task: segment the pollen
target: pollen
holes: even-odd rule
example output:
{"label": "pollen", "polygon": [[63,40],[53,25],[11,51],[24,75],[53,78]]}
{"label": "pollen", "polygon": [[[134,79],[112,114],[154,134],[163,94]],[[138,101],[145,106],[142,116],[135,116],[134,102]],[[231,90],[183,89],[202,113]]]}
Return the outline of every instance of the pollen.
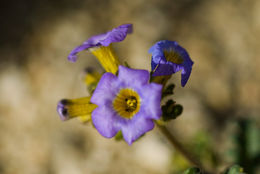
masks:
{"label": "pollen", "polygon": [[130,119],[140,110],[140,105],[141,103],[140,98],[137,92],[131,89],[121,89],[117,95],[113,102],[113,106],[114,110],[118,113],[118,115],[125,118]]}
{"label": "pollen", "polygon": [[178,53],[173,50],[167,51],[169,50],[164,50],[166,51],[163,51],[165,57],[167,61],[174,62],[172,63],[178,64],[182,64],[184,60],[183,59]]}

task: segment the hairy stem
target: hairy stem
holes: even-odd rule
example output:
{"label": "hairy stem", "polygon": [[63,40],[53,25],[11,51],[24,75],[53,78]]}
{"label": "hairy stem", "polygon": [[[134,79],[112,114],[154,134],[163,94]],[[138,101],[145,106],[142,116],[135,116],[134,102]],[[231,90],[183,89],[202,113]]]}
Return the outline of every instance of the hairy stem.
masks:
{"label": "hairy stem", "polygon": [[201,169],[203,173],[204,174],[213,174],[213,172],[210,172],[205,169],[199,160],[198,160],[189,152],[185,149],[182,145],[169,131],[165,126],[162,126],[157,123],[157,125],[162,133],[163,133],[168,140],[178,152],[180,152],[190,163],[190,164],[195,166]]}

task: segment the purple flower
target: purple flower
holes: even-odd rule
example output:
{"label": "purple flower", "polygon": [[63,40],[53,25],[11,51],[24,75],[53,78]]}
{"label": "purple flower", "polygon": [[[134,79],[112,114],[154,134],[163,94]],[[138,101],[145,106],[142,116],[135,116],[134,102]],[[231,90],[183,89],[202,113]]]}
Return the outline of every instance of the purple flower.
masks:
{"label": "purple flower", "polygon": [[184,88],[188,80],[191,73],[193,62],[190,57],[186,50],[177,43],[178,42],[172,41],[164,40],[158,42],[149,49],[149,53],[152,54],[152,59],[151,63],[153,74],[153,76],[161,76],[170,75],[179,71],[182,70],[181,75],[182,73],[181,84]]}
{"label": "purple flower", "polygon": [[115,42],[120,42],[124,40],[127,35],[128,34],[133,32],[132,24],[124,24],[117,27],[106,33],[97,35],[91,37],[87,40],[81,45],[72,50],[68,57],[68,60],[72,62],[76,62],[77,58],[77,53],[82,52],[80,51],[86,50],[90,48],[102,46],[107,47],[112,43]]}
{"label": "purple flower", "polygon": [[92,112],[92,120],[94,125],[100,134],[108,138],[114,137],[117,133],[117,132],[121,130],[125,140],[129,145],[145,133],[153,129],[154,125],[153,119],[156,120],[160,118],[161,114],[161,110],[160,106],[162,85],[154,83],[149,83],[149,72],[145,70],[138,70],[127,68],[123,66],[119,66],[118,77],[111,73],[105,73],[98,84],[92,96],[91,102],[99,106]]}

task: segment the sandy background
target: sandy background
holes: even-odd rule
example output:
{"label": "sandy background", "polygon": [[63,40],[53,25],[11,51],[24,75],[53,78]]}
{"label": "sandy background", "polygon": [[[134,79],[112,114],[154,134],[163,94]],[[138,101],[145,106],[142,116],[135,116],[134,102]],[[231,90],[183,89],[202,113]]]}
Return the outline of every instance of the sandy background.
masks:
{"label": "sandy background", "polygon": [[82,125],[77,119],[66,122],[61,122],[56,111],[56,106],[58,101],[63,98],[76,98],[88,95],[82,79],[83,69],[89,66],[102,70],[97,60],[89,53],[81,53],[78,62],[74,64],[67,61],[67,56],[71,50],[92,35],[102,33],[124,23],[132,23],[134,27],[134,33],[128,36],[124,42],[114,45],[117,52],[122,62],[127,61],[132,67],[150,70],[150,56],[147,51],[155,42],[165,39],[178,41],[181,45],[187,49],[195,64],[189,81],[185,88],[180,88],[180,72],[171,80],[177,84],[174,99],[184,106],[184,112],[181,117],[169,123],[168,128],[183,142],[188,144],[198,132],[206,132],[211,140],[212,146],[221,159],[217,168],[221,169],[231,163],[230,159],[224,155],[230,145],[229,136],[235,128],[234,120],[238,118],[251,118],[259,127],[260,97],[260,58],[260,1],[232,0],[198,0],[169,0],[165,1],[153,0],[143,0],[71,1],[67,0],[57,1],[10,0],[1,5],[0,16],[1,23],[0,60],[0,174],[97,174],[165,174],[177,172],[180,165],[173,162],[178,156],[157,129],[149,133],[139,141],[130,146],[125,143],[103,138],[90,124]]}

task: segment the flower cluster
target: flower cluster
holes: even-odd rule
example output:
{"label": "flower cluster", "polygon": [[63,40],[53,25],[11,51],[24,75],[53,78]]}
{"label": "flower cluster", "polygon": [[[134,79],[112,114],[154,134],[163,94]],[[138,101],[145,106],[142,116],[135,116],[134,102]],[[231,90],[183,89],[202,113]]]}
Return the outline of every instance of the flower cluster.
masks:
{"label": "flower cluster", "polygon": [[75,62],[77,59],[77,54],[83,50],[90,51],[99,61],[106,71],[103,75],[95,72],[89,73],[86,77],[86,83],[93,88],[91,96],[78,99],[63,99],[58,103],[57,110],[62,121],[67,120],[71,118],[78,117],[84,122],[91,120],[94,126],[101,135],[107,138],[113,137],[120,132],[127,143],[130,145],[141,136],[154,128],[154,121],[160,119],[163,113],[160,106],[164,84],[154,83],[150,75],[164,77],[168,76],[182,70],[182,78],[181,83],[184,87],[190,75],[193,63],[185,49],[180,46],[176,42],[164,40],[158,42],[150,48],[149,53],[152,53],[152,74],[145,70],[132,69],[121,65],[121,64],[113,49],[112,44],[116,42],[120,42],[124,40],[128,34],[132,33],[133,29],[131,24],[124,24],[106,33],[94,36],[87,40],[81,45],[72,50],[68,57],[68,61]]}

